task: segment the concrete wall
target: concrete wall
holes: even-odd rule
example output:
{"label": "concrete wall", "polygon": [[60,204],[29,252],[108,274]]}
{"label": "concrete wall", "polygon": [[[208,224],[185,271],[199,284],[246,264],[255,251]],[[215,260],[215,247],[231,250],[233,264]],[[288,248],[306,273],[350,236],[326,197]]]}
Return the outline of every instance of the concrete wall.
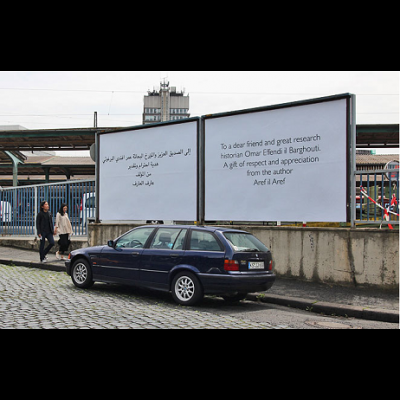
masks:
{"label": "concrete wall", "polygon": [[305,280],[348,285],[373,286],[388,289],[398,289],[399,281],[399,232],[378,229],[318,228],[264,227],[249,227],[242,227],[252,233],[262,241],[271,249],[274,261],[274,268],[277,274],[288,277],[293,277]]}
{"label": "concrete wall", "polygon": [[88,226],[88,242],[90,246],[102,245],[107,244],[108,240],[113,240],[120,236],[129,230],[142,225],[137,225],[125,223],[113,224],[115,223],[90,223]]}
{"label": "concrete wall", "polygon": [[[343,285],[369,286],[386,289],[398,290],[399,282],[399,231],[360,228],[354,229],[345,228],[279,227],[247,226],[229,227],[245,230],[255,235],[271,249],[273,257],[273,267],[276,275],[299,279]],[[116,238],[137,225],[127,224],[89,224],[89,237],[72,237],[71,249],[97,245],[106,244],[108,240]],[[9,236],[0,238],[0,246],[10,246],[38,251],[40,243],[33,237],[17,237]],[[51,252],[55,252],[58,248],[57,243]]]}
{"label": "concrete wall", "polygon": [[[239,226],[235,228],[245,230],[255,235],[271,249],[274,262],[274,270],[277,275],[305,280],[344,285],[370,286],[393,290],[398,289],[399,281],[399,233],[395,231],[359,228],[355,229],[345,228],[316,228],[248,226]],[[88,240],[90,245],[105,244],[109,239],[113,239],[136,226],[130,224],[89,224],[89,236]]]}
{"label": "concrete wall", "polygon": [[[6,236],[0,237],[0,247],[3,246],[19,248],[19,249],[37,251],[39,255],[40,242],[38,238],[33,235],[31,236]],[[70,248],[70,251],[77,249],[82,248],[88,247],[88,242],[87,237],[76,236],[72,236]],[[59,249],[58,241],[60,236],[55,236],[55,245],[50,251],[50,253],[55,254]],[[48,244],[46,239],[46,248]],[[1,248],[0,251],[1,254]]]}

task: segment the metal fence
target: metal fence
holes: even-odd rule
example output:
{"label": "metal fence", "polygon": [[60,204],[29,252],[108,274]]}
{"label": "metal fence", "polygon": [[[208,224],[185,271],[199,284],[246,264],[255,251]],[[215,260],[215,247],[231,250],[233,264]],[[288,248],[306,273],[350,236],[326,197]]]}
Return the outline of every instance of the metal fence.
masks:
{"label": "metal fence", "polygon": [[36,216],[39,211],[41,201],[48,201],[53,218],[53,222],[55,222],[56,215],[62,203],[68,204],[68,213],[72,226],[75,235],[87,235],[87,224],[90,218],[95,218],[96,213],[95,206],[95,180],[82,180],[30,186],[16,187],[4,189],[0,189],[0,235],[36,235]]}
{"label": "metal fence", "polygon": [[[75,235],[87,235],[87,225],[90,219],[94,219],[96,215],[95,184],[95,180],[83,180],[81,181],[74,181],[0,189],[0,235],[36,235],[36,216],[39,210],[40,202],[44,200],[48,200],[54,223],[57,212],[63,203],[68,204],[68,213]],[[391,169],[355,171],[356,200],[352,205],[355,209],[355,225],[369,224],[393,226],[399,224],[399,171]]]}
{"label": "metal fence", "polygon": [[368,170],[355,172],[356,178],[356,213],[355,224],[369,224],[373,223],[390,226],[399,224],[399,169],[383,169],[381,170]]}

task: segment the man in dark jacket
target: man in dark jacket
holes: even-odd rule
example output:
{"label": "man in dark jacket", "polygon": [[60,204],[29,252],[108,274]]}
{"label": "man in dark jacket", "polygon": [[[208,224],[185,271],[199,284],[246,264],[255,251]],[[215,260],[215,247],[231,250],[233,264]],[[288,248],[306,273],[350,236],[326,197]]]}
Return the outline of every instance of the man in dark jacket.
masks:
{"label": "man in dark jacket", "polygon": [[[49,205],[47,201],[42,201],[40,205],[40,211],[37,216],[36,223],[37,233],[40,240],[40,262],[47,262],[48,260],[46,256],[47,254],[54,245],[54,239],[53,235],[55,234],[53,222],[51,213],[49,211]],[[49,244],[45,249],[45,239],[47,238]]]}

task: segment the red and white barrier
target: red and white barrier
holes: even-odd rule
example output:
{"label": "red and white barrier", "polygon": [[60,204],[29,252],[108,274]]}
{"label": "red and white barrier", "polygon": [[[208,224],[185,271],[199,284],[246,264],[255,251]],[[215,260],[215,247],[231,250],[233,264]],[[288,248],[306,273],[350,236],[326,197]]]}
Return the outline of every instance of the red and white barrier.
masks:
{"label": "red and white barrier", "polygon": [[[384,207],[378,203],[368,195],[367,191],[361,185],[360,187],[360,192],[363,196],[367,198],[375,204],[384,211],[384,217],[386,221],[390,221],[389,213],[390,213],[396,216],[399,216],[399,214],[388,210]],[[393,193],[392,199],[390,204],[392,207],[395,203],[397,205],[398,203],[395,195]],[[393,226],[390,224],[388,224],[389,229],[393,229]]]}

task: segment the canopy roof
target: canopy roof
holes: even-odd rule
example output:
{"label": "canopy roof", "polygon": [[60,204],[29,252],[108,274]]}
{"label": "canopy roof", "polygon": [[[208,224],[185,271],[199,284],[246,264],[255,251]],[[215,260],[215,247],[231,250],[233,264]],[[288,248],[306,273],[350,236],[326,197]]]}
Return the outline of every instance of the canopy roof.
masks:
{"label": "canopy roof", "polygon": [[27,151],[50,150],[90,150],[90,146],[95,142],[95,133],[112,131],[119,128],[75,128],[71,129],[56,129],[34,130],[6,130],[0,131],[0,151],[8,150],[9,151]]}

